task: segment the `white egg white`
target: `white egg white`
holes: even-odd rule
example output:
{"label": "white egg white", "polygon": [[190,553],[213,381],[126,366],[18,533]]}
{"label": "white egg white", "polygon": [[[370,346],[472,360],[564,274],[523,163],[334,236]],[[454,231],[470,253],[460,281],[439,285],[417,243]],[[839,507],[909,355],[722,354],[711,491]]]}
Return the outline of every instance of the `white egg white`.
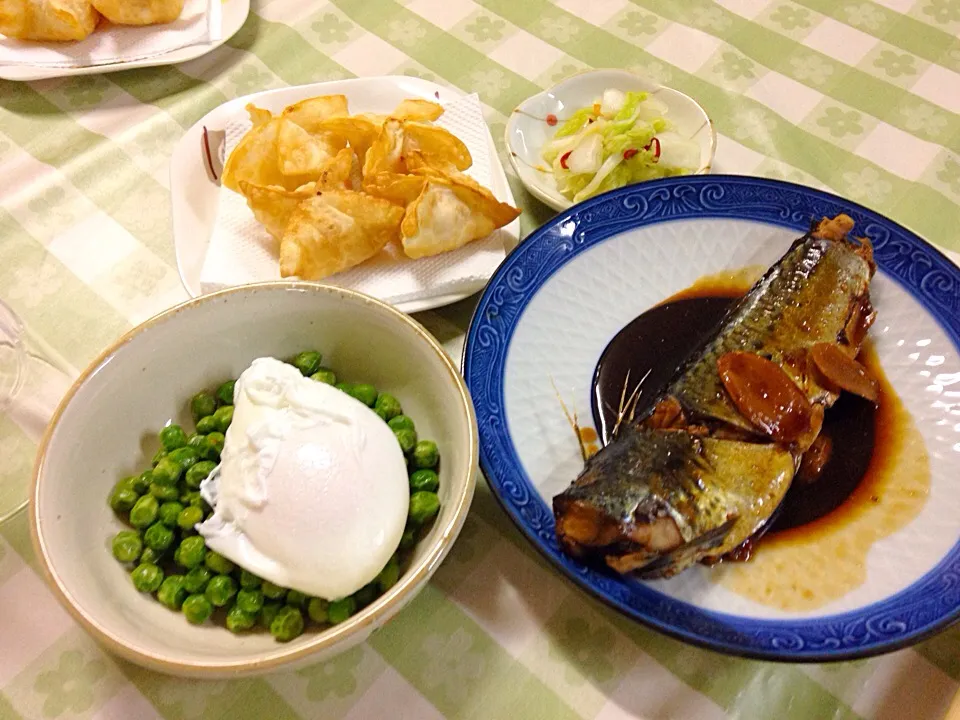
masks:
{"label": "white egg white", "polygon": [[335,387],[303,377],[296,368],[273,358],[259,358],[241,375],[236,384],[233,422],[227,431],[220,465],[201,486],[201,492],[214,509],[213,515],[197,527],[208,547],[255,574],[274,583],[331,601],[350,595],[374,579],[398,547],[408,513],[409,495],[406,461],[391,429],[370,408]]}

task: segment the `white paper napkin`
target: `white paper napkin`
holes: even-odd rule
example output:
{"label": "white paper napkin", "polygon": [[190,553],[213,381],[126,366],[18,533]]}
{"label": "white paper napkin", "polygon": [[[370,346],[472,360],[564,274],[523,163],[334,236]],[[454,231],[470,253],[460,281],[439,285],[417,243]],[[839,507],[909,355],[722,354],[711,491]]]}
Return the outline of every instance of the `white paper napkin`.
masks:
{"label": "white paper napkin", "polygon": [[184,47],[215,42],[221,39],[222,27],[221,0],[186,0],[180,18],[172,23],[139,27],[112,25],[101,19],[101,25],[87,38],[79,42],[48,43],[20,41],[0,35],[0,65],[74,68],[129,62],[158,56]]}
{"label": "white paper napkin", "polygon": [[[481,289],[505,256],[506,231],[501,229],[484,239],[475,241],[456,251],[413,261],[392,247],[361,265],[325,279],[329,283],[363,292],[393,304],[456,293],[469,293]],[[243,197],[221,186],[216,224],[201,273],[201,288],[204,293],[240,284],[279,279],[278,244],[254,218]],[[434,123],[452,132],[463,141],[471,153],[473,164],[465,173],[489,188],[492,177],[488,135],[478,96],[470,95],[445,105],[445,113]],[[245,112],[230,122],[225,127],[224,155],[227,156],[251,124]],[[351,112],[362,112],[363,108],[351,108]]]}

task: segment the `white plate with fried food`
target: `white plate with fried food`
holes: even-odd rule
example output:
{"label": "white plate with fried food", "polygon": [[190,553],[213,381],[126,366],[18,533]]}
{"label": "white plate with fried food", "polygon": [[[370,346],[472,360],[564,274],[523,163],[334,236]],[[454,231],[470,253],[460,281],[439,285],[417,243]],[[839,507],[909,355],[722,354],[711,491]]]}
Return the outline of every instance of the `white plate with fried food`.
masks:
{"label": "white plate with fried food", "polygon": [[250,0],[148,0],[142,3],[130,3],[118,0],[0,0],[0,80],[27,81],[112,72],[122,70],[182,63],[203,55],[225,43],[242,27],[250,12]]}
{"label": "white plate with fried food", "polygon": [[479,291],[518,240],[518,212],[476,98],[415,77],[384,77],[352,79],[269,91],[235,99],[212,111],[187,132],[175,149],[171,162],[171,191],[175,248],[181,280],[192,297],[227,286],[284,278],[327,282],[371,294],[410,313],[449,304]]}

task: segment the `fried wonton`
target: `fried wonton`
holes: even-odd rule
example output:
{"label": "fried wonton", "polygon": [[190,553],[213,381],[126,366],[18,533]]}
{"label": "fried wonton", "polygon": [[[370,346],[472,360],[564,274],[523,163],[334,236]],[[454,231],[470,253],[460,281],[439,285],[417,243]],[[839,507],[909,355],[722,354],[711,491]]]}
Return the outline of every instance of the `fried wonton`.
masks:
{"label": "fried wonton", "polygon": [[93,6],[111,22],[120,25],[135,25],[139,26],[169,23],[180,17],[184,4],[184,0],[91,0]]}
{"label": "fried wonton", "polygon": [[309,133],[293,121],[280,117],[277,139],[277,156],[280,172],[286,176],[318,175],[325,164],[329,161],[345,146],[344,142],[327,133]]}
{"label": "fried wonton", "polygon": [[319,123],[319,129],[323,132],[328,133],[350,144],[357,156],[362,167],[368,150],[380,132],[380,125],[367,118],[359,116],[351,117],[336,117],[325,119]]}
{"label": "fried wonton", "polygon": [[388,200],[394,203],[405,207],[419,197],[426,181],[425,177],[421,175],[399,174],[385,172],[366,178],[363,185],[365,191],[371,194]]}
{"label": "fried wonton", "polygon": [[282,277],[298,276],[302,279],[318,280],[355,266],[377,254],[392,240],[396,239],[404,210],[388,201],[353,191],[345,190],[323,192],[300,203],[291,216],[280,244],[280,272]]}
{"label": "fried wonton", "polygon": [[316,188],[313,182],[291,191],[278,186],[260,186],[244,181],[239,181],[240,189],[255,217],[265,228],[269,234],[278,240],[281,239],[292,215],[300,203],[316,194]]}
{"label": "fried wonton", "polygon": [[307,131],[313,133],[321,130],[321,123],[329,118],[347,115],[348,109],[347,98],[343,95],[330,95],[309,98],[286,107],[282,113],[283,117],[295,123]]}
{"label": "fried wonton", "polygon": [[352,149],[348,147],[342,149],[322,167],[318,179],[315,183],[317,190],[360,189],[361,185],[354,176],[356,172],[356,156]]}
{"label": "fried wonton", "polygon": [[88,0],[0,0],[0,33],[14,39],[37,41],[76,41],[84,39],[94,31],[101,16]]}
{"label": "fried wonton", "polygon": [[403,120],[428,121],[434,121],[443,114],[444,110],[442,106],[437,103],[422,99],[405,99],[392,112],[391,116]]}
{"label": "fried wonton", "polygon": [[256,106],[249,102],[245,107],[246,110],[254,127],[257,127],[270,121],[273,117],[272,113],[268,110]]}
{"label": "fried wonton", "polygon": [[281,117],[272,119],[249,130],[231,152],[225,163],[221,182],[226,187],[236,192],[240,192],[239,181],[245,181],[257,186],[278,186],[291,191],[316,179],[317,174],[285,175],[280,171],[278,159],[278,136],[282,121]]}
{"label": "fried wonton", "polygon": [[472,159],[465,144],[445,129],[423,123],[388,118],[384,123],[376,139],[371,146],[365,160],[363,172],[365,178],[384,173],[404,174],[408,170],[404,159],[407,152],[419,152],[426,164],[443,168],[451,167],[461,171],[471,166]]}
{"label": "fried wonton", "polygon": [[412,258],[430,256],[460,248],[470,242],[484,237],[515,219],[521,213],[518,209],[496,200],[492,193],[465,176],[447,176],[432,171],[427,177],[421,195],[407,207],[401,226],[402,243],[405,254]]}

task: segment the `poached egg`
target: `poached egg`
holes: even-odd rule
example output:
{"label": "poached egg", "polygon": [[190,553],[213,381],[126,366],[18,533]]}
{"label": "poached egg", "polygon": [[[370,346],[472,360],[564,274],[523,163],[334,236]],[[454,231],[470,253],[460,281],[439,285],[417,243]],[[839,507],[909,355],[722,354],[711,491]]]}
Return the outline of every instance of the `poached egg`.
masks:
{"label": "poached egg", "polygon": [[226,433],[220,464],[201,485],[201,493],[215,512],[196,528],[210,548],[247,570],[278,585],[329,600],[344,598],[374,580],[398,547],[408,514],[409,494],[406,460],[391,428],[367,406],[337,388],[305,377],[294,367],[277,359],[266,357],[255,360],[236,382],[233,420]]}

